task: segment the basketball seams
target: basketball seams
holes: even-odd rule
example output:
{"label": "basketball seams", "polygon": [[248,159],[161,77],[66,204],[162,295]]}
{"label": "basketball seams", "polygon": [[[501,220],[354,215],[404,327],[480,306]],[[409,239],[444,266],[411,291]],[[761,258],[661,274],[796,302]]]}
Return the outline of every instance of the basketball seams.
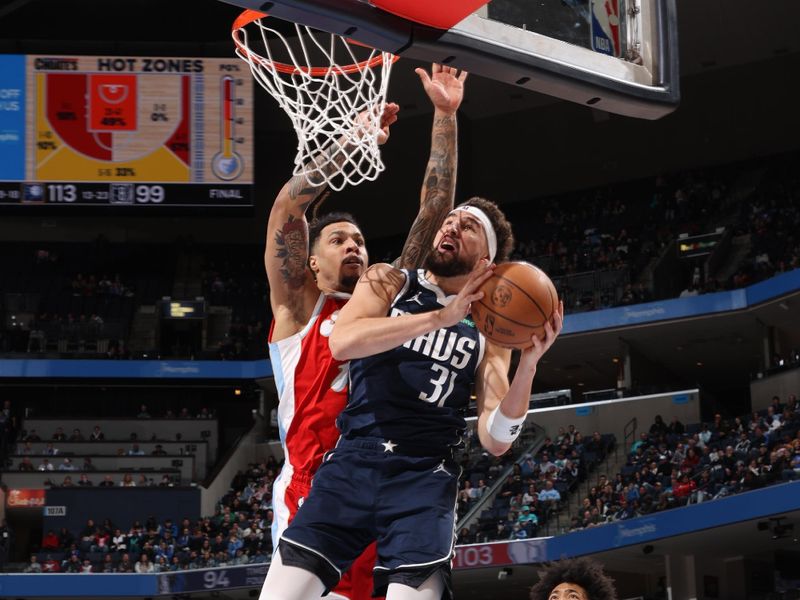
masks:
{"label": "basketball seams", "polygon": [[[538,302],[533,298],[526,292],[517,284],[511,280],[506,278],[502,276],[496,275],[499,279],[506,282],[510,285],[514,287],[530,301],[536,308],[541,314],[543,319],[546,321],[546,317],[544,312]],[[496,310],[491,311],[499,314]]]}
{"label": "basketball seams", "polygon": [[477,303],[485,307],[489,313],[495,315],[495,317],[499,317],[508,322],[529,329],[537,329],[543,327],[544,323],[546,323],[546,320],[538,325],[530,325],[523,323],[519,322],[509,318],[503,314],[496,311],[482,301],[478,301]]}
{"label": "basketball seams", "polygon": [[[495,272],[494,276],[504,281],[518,289],[530,302],[534,304],[541,314],[544,320],[542,324],[548,320],[551,317],[554,310],[554,303],[549,285],[547,287],[548,296],[551,298],[551,306],[550,317],[548,317],[546,313],[535,299],[516,283],[502,275],[497,275]],[[526,263],[516,262],[500,264],[507,264],[511,265],[515,264],[532,268],[535,272],[540,270],[535,267]],[[496,312],[494,309],[492,312]]]}
{"label": "basketball seams", "polygon": [[[556,311],[557,293],[552,282],[542,270],[524,261],[513,261],[506,263],[501,263],[493,274],[497,279],[491,278],[481,287],[485,294],[484,298],[473,303],[473,312],[476,324],[488,339],[502,346],[521,349],[530,346],[530,336],[535,335],[543,340],[545,325]],[[534,323],[529,321],[538,310],[541,321]],[[543,307],[550,300],[551,311],[549,318]],[[514,270],[515,265],[527,266],[531,270]]]}

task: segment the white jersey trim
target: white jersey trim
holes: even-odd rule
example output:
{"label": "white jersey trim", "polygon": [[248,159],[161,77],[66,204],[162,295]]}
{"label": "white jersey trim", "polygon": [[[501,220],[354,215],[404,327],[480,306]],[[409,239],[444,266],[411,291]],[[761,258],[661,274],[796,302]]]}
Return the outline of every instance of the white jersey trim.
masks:
{"label": "white jersey trim", "polygon": [[410,277],[408,273],[404,270],[400,270],[403,275],[405,280],[403,285],[399,292],[396,294],[391,303],[392,307],[406,294],[410,286]]}
{"label": "white jersey trim", "polygon": [[343,573],[329,558],[319,551],[285,537],[283,537],[282,541],[303,549],[314,554],[318,556],[327,562],[338,574],[340,579]]}
{"label": "white jersey trim", "polygon": [[417,269],[417,277],[420,284],[427,289],[435,293],[437,301],[443,306],[447,306],[457,294],[448,295],[438,286],[427,279],[425,275],[425,270],[421,269]]}
{"label": "white jersey trim", "polygon": [[327,296],[321,292],[308,322],[300,331],[290,336],[268,344],[269,351],[279,395],[279,401],[277,417],[281,444],[284,454],[284,465],[274,483],[272,503],[273,513],[273,523],[271,529],[273,547],[276,551],[278,543],[289,522],[290,511],[285,501],[285,493],[293,474],[293,465],[287,443],[287,435],[295,416],[295,375],[302,353],[302,342],[317,321]]}

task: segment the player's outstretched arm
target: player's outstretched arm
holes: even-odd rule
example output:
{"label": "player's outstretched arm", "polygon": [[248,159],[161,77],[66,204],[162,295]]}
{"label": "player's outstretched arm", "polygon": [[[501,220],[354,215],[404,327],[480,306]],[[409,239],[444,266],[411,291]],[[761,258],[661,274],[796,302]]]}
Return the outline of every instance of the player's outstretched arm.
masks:
{"label": "player's outstretched arm", "polygon": [[329,342],[332,354],[338,360],[352,360],[384,352],[426,333],[456,324],[469,314],[471,304],[484,296],[479,287],[493,274],[492,266],[485,260],[475,268],[458,294],[442,309],[415,314],[405,314],[397,316],[387,316],[393,301],[405,283],[405,273],[385,263],[373,265],[361,277],[351,298],[341,310]]}
{"label": "player's outstretched arm", "polygon": [[522,351],[513,381],[509,386],[507,374],[510,362],[511,351],[487,342],[487,349],[482,362],[479,366],[476,388],[478,415],[478,433],[481,443],[490,453],[499,456],[506,452],[519,434],[529,406],[530,394],[538,362],[544,354],[552,345],[563,328],[563,301],[551,320],[545,326],[545,340],[540,340],[536,335],[532,336],[532,346]]}
{"label": "player's outstretched arm", "polygon": [[[334,143],[309,162],[310,176],[298,175],[289,180],[282,188],[275,199],[268,218],[264,259],[270,290],[270,301],[275,323],[271,338],[276,341],[292,335],[301,329],[308,320],[319,293],[312,274],[308,266],[309,246],[306,210],[327,188],[323,175],[312,170],[319,165],[324,174],[332,174],[338,166],[331,159],[343,161],[345,155]],[[378,137],[379,143],[385,143],[389,136],[389,127],[396,121],[399,108],[395,103],[388,103],[385,108]]]}
{"label": "player's outstretched arm", "polygon": [[400,268],[415,268],[423,264],[439,226],[454,205],[457,170],[457,111],[463,99],[466,72],[438,64],[432,64],[430,76],[422,67],[415,70],[435,108],[431,136],[431,148],[421,191],[419,211],[411,228],[400,257],[394,264]]}
{"label": "player's outstretched arm", "polygon": [[310,316],[309,310],[318,294],[315,281],[307,265],[308,257],[308,224],[305,213],[310,204],[324,192],[327,187],[321,179],[308,181],[302,174],[292,178],[282,187],[273,204],[268,218],[264,259],[270,292],[270,302],[275,321],[272,336],[274,341],[286,338],[300,330]]}

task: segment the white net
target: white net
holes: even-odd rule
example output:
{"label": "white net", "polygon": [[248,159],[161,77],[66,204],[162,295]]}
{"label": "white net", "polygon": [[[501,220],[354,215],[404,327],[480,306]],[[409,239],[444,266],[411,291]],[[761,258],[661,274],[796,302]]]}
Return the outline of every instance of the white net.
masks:
{"label": "white net", "polygon": [[[378,139],[391,69],[396,56],[364,47],[335,34],[322,32],[294,23],[294,35],[287,36],[269,24],[270,18],[254,13],[245,18],[241,17],[234,26],[233,33],[238,55],[247,62],[254,77],[275,99],[290,118],[298,139],[294,175],[304,175],[310,184],[319,185],[325,182],[335,191],[376,178],[385,168],[381,159]],[[312,66],[315,62],[326,66]]]}

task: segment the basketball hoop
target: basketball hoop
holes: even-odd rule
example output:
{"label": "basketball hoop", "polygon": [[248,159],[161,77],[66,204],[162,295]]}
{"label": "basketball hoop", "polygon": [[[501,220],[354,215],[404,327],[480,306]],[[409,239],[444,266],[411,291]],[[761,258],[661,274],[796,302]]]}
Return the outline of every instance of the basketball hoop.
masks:
{"label": "basketball hoop", "polygon": [[[380,156],[378,138],[391,68],[397,56],[366,47],[336,34],[322,32],[294,22],[295,37],[290,38],[265,23],[266,14],[246,9],[233,23],[232,34],[238,56],[247,62],[256,81],[273,96],[290,118],[298,138],[294,175],[303,175],[311,185],[317,186],[324,182],[337,192],[346,186],[374,180],[385,168]],[[258,32],[258,36],[249,36],[248,32]],[[311,66],[316,62],[328,66]]]}

